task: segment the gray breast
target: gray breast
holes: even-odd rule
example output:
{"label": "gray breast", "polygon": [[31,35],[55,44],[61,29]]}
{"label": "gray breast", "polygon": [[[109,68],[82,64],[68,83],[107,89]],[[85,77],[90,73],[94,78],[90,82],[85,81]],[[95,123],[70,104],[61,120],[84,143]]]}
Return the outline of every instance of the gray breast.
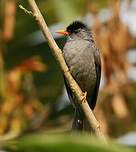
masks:
{"label": "gray breast", "polygon": [[96,73],[94,61],[93,52],[96,50],[92,47],[91,42],[90,42],[86,40],[69,40],[65,45],[63,50],[64,56],[64,57],[69,68],[74,78],[78,83],[82,90],[83,91],[87,91],[91,92],[91,90],[93,90],[96,84]]}

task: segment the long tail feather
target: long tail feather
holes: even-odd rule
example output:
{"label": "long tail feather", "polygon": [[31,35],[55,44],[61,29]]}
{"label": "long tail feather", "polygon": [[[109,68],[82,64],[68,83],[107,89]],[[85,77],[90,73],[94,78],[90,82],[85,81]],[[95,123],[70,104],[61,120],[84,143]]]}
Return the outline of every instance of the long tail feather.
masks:
{"label": "long tail feather", "polygon": [[74,121],[73,119],[72,129],[75,131],[82,131],[83,129],[83,117],[79,110],[77,108],[75,111]]}

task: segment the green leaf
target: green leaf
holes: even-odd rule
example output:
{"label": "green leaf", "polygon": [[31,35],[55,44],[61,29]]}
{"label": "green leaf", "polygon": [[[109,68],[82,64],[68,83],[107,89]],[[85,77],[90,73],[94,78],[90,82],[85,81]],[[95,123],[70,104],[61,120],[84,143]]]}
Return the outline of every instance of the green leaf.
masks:
{"label": "green leaf", "polygon": [[73,152],[71,151],[76,152],[76,151],[80,152],[84,151],[85,152],[93,151],[91,152],[132,152],[132,149],[118,145],[111,143],[113,142],[108,142],[108,144],[107,145],[97,139],[96,138],[85,135],[66,134],[60,135],[56,135],[44,133],[40,133],[38,134],[28,135],[19,139],[14,142],[13,141],[8,143],[5,147],[8,151],[15,152]]}

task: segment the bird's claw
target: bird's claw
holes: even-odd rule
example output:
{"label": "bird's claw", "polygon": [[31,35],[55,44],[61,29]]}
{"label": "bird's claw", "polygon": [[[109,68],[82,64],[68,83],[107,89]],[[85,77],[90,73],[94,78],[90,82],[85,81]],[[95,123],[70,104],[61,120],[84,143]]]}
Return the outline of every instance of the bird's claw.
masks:
{"label": "bird's claw", "polygon": [[82,103],[86,101],[87,93],[86,91],[82,93],[82,97],[81,102]]}

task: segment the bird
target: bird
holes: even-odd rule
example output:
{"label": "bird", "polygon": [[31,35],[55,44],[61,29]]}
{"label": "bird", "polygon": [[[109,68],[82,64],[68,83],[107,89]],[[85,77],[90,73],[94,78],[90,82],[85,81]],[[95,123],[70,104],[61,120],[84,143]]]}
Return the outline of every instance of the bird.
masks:
{"label": "bird", "polygon": [[[64,58],[69,69],[71,74],[83,92],[87,92],[86,96],[89,106],[93,111],[95,109],[98,94],[101,76],[101,61],[100,52],[97,46],[96,45],[93,35],[91,31],[83,22],[79,21],[75,21],[70,24],[69,24],[65,30],[60,30],[56,32],[67,37],[67,39],[62,51],[64,56]],[[88,128],[89,125],[82,110],[75,97],[64,75],[64,80],[67,92],[70,100],[72,104],[75,109],[75,112],[72,126],[73,130],[77,131],[81,131],[86,129],[84,128]]]}

